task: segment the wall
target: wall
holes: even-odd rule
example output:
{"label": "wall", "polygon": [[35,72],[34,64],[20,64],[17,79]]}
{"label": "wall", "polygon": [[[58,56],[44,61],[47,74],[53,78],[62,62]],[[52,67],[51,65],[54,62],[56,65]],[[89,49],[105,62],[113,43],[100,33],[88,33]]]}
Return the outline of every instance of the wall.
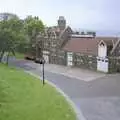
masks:
{"label": "wall", "polygon": [[[95,56],[83,55],[79,53],[74,53],[73,56],[73,67],[82,68],[93,70],[96,70],[97,72],[97,57]],[[67,66],[67,52],[61,51],[57,51],[55,52],[50,52],[49,59],[49,63],[52,64],[64,65]],[[108,58],[109,66],[109,72],[107,73],[113,73],[120,72],[120,58],[116,57],[110,57]]]}
{"label": "wall", "polygon": [[97,60],[96,56],[93,56],[83,55],[79,53],[74,53],[73,63],[74,67],[84,68],[88,69],[97,70]]}
{"label": "wall", "polygon": [[[97,70],[97,60],[96,56],[93,56],[83,55],[79,53],[73,53],[73,67],[84,68],[93,70]],[[50,56],[50,63],[52,64],[56,64],[63,65],[67,66],[67,52],[61,51],[57,52],[53,52],[55,53],[51,52],[49,58]]]}
{"label": "wall", "polygon": [[116,57],[109,57],[109,73],[113,73],[120,72],[120,58]]}
{"label": "wall", "polygon": [[[73,56],[73,66],[71,67],[83,68],[97,71],[97,60],[96,56],[83,55],[79,53],[74,53]],[[52,64],[64,65],[67,66],[67,53],[63,51],[59,51],[57,52],[50,52],[49,59],[49,63]],[[120,72],[120,58],[116,57],[110,57],[108,58],[109,66],[109,72],[107,73],[113,73]]]}
{"label": "wall", "polygon": [[66,54],[64,51],[58,51],[52,52],[51,50],[49,57],[49,63],[52,64],[64,65],[68,64],[65,62],[67,61]]}

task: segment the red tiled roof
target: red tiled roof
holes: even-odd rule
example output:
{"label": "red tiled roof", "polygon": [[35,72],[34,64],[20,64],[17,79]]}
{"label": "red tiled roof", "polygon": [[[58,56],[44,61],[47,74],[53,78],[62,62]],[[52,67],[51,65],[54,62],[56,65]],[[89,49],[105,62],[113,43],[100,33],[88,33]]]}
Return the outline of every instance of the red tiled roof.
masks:
{"label": "red tiled roof", "polygon": [[116,38],[112,38],[104,37],[105,38],[101,37],[97,37],[95,38],[71,38],[66,44],[63,48],[63,50],[72,52],[85,54],[90,55],[97,55],[98,53],[98,45],[101,40],[102,40],[108,45],[113,45],[112,39],[113,40],[118,40]]}

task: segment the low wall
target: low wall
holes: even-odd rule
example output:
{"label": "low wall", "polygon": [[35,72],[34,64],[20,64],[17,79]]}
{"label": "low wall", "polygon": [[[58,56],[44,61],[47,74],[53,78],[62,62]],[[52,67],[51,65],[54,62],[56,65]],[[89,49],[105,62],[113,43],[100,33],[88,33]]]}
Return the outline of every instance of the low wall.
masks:
{"label": "low wall", "polygon": [[[97,71],[97,58],[96,56],[84,55],[83,55],[79,53],[73,53],[73,67],[88,69],[95,70]],[[51,53],[50,54],[49,59],[50,57],[49,61],[51,64],[66,65],[67,65],[67,56],[66,52],[60,51],[59,52]],[[109,64],[109,68],[108,72],[109,71],[108,73],[113,73],[120,72],[120,58],[112,57],[108,57]]]}
{"label": "low wall", "polygon": [[120,58],[116,57],[110,57],[108,58],[109,60],[109,73],[113,73],[120,72]]}
{"label": "low wall", "polygon": [[66,57],[66,53],[64,52],[58,51],[60,52],[54,52],[50,53],[49,58],[49,63],[52,64],[65,65],[66,65],[66,59],[67,61]]}
{"label": "low wall", "polygon": [[[88,69],[97,70],[97,60],[96,56],[92,56],[82,55],[78,53],[74,53],[73,56],[73,67],[84,68]],[[67,56],[66,52],[58,52],[56,53],[50,53],[50,63],[52,64],[67,65]]]}
{"label": "low wall", "polygon": [[73,64],[75,67],[84,68],[88,69],[97,70],[97,60],[96,56],[94,56],[82,55],[78,53],[74,53],[73,60]]}

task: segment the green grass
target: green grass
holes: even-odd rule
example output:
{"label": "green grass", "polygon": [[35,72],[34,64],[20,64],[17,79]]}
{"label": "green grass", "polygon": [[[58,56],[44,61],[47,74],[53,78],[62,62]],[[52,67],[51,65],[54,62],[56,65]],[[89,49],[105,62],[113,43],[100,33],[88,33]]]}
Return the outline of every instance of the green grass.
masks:
{"label": "green grass", "polygon": [[15,53],[16,58],[19,59],[23,59],[24,58],[24,54],[22,53],[17,53],[19,52]]}
{"label": "green grass", "polygon": [[27,74],[20,70],[18,70],[14,68],[10,68],[4,65],[0,64],[0,120],[75,120],[76,118],[72,108],[71,107],[66,101],[54,88],[47,84],[44,86],[42,86],[41,81],[36,78]]}
{"label": "green grass", "polygon": [[[25,54],[16,52],[15,55],[16,58],[19,59],[24,59],[24,55]],[[12,52],[10,55],[11,56],[13,56]]]}

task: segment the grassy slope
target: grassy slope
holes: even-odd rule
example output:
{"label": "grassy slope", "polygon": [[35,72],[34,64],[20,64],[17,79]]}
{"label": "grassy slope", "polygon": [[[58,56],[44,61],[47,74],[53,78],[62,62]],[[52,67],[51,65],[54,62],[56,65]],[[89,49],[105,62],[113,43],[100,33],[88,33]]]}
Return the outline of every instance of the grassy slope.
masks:
{"label": "grassy slope", "polygon": [[7,66],[3,65],[0,64],[0,120],[75,120],[75,115],[72,109],[71,108],[61,95],[55,91],[55,89],[48,85],[46,85],[43,87],[39,80],[33,77],[28,75],[21,71],[19,71],[13,68],[8,68]]}
{"label": "grassy slope", "polygon": [[[20,53],[16,52],[15,55],[16,58],[19,59],[23,59],[24,58],[24,54],[22,53]],[[11,56],[13,56],[12,52],[10,55]]]}

